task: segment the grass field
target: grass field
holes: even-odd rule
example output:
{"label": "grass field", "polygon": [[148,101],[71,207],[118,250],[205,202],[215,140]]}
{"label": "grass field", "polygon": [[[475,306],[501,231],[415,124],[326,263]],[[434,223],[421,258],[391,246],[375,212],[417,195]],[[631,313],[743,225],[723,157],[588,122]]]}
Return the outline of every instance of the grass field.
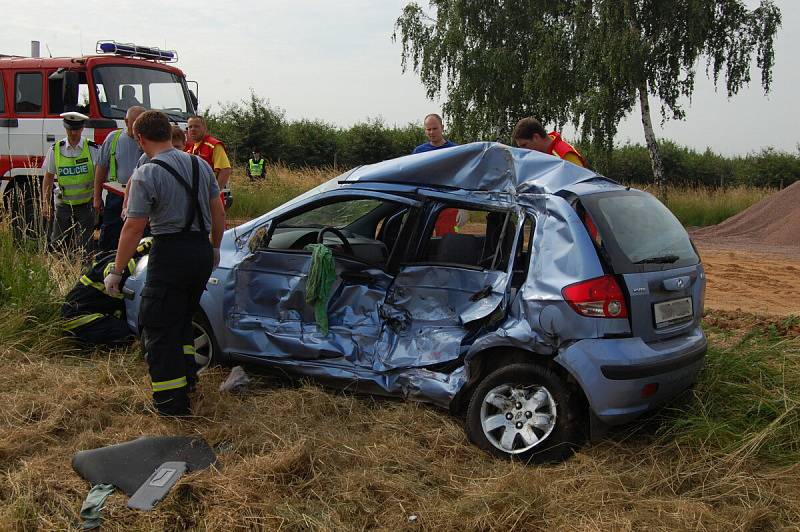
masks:
{"label": "grass field", "polygon": [[[206,373],[201,381],[193,418],[182,421],[160,419],[149,411],[149,380],[139,349],[81,351],[59,335],[57,315],[61,297],[78,277],[78,266],[35,249],[20,249],[12,244],[8,228],[0,225],[0,402],[4,405],[0,419],[0,530],[62,530],[74,528],[89,485],[71,470],[70,461],[76,451],[129,441],[143,435],[195,435],[205,438],[219,453],[218,467],[185,476],[153,513],[127,510],[125,495],[113,494],[104,512],[106,530],[364,529],[399,530],[771,530],[796,528],[800,514],[800,320],[709,311],[704,320],[711,346],[702,376],[693,390],[649,418],[616,430],[599,443],[587,446],[563,465],[530,466],[493,459],[467,442],[460,419],[429,406],[325,390],[311,382],[290,382],[256,374],[249,394],[239,397],[217,391],[227,371],[219,367]],[[325,179],[324,172],[291,174],[265,185],[283,200],[237,178],[235,192],[240,218],[262,211]]]}

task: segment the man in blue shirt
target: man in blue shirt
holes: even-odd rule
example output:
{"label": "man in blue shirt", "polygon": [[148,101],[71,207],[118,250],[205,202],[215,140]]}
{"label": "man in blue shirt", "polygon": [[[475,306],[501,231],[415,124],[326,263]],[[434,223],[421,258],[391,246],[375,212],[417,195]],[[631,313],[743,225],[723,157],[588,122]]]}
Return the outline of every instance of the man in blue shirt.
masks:
{"label": "man in blue shirt", "polygon": [[444,138],[443,133],[443,125],[442,118],[437,114],[428,114],[424,120],[424,126],[425,134],[430,141],[420,145],[415,148],[412,153],[414,154],[456,146],[456,144]]}
{"label": "man in blue shirt", "polygon": [[[419,145],[413,150],[412,154],[420,153],[457,146],[457,144],[444,138],[443,133],[443,124],[441,116],[432,113],[426,116],[423,122],[425,133],[430,142]],[[446,208],[441,211],[438,216],[435,224],[434,235],[439,237],[449,233],[457,233],[469,220],[468,212],[462,209]]]}

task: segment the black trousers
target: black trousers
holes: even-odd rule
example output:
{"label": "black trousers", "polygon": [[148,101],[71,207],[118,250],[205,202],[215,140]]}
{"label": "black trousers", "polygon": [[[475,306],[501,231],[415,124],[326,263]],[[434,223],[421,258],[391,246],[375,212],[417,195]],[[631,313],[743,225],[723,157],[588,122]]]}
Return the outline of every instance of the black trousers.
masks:
{"label": "black trousers", "polygon": [[71,331],[78,341],[86,345],[95,345],[118,346],[125,345],[131,343],[135,338],[130,328],[125,320],[109,315],[105,316],[89,323],[85,326],[79,327]]}
{"label": "black trousers", "polygon": [[111,251],[117,249],[123,223],[121,217],[123,202],[123,198],[112,193],[108,193],[105,203],[102,215],[102,223],[98,245],[99,251]]}
{"label": "black trousers", "polygon": [[155,236],[153,247],[149,255],[147,278],[142,294],[139,321],[152,383],[154,404],[160,413],[168,415],[185,415],[189,413],[188,389],[195,384],[197,367],[194,357],[191,319],[199,307],[199,301],[212,270],[213,252],[207,234],[191,232]]}

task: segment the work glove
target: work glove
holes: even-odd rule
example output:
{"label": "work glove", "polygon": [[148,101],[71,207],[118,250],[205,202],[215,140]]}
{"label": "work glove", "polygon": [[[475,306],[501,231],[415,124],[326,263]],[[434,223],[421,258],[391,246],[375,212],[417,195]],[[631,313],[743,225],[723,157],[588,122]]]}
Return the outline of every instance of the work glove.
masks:
{"label": "work glove", "polygon": [[122,279],[122,275],[114,272],[110,272],[104,279],[104,283],[106,292],[109,296],[119,296],[121,292],[120,291],[120,283]]}
{"label": "work glove", "polygon": [[214,248],[213,249],[213,266],[212,270],[217,268],[219,266],[220,260],[220,248],[216,247]]}

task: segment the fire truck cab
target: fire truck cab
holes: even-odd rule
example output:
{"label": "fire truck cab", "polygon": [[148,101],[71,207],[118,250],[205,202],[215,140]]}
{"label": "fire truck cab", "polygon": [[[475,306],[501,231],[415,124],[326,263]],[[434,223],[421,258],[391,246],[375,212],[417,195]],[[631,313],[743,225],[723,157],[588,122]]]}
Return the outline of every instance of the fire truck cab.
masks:
{"label": "fire truck cab", "polygon": [[52,144],[65,136],[60,112],[77,111],[91,117],[82,134],[100,144],[111,131],[123,127],[126,110],[133,105],[163,111],[176,123],[184,127],[188,117],[196,112],[197,104],[196,91],[189,90],[184,73],[179,69],[166,63],[177,61],[176,52],[106,41],[97,44],[96,56],[50,58],[8,56],[0,55],[0,191],[6,205],[15,214],[23,214],[28,221],[32,212],[19,212],[32,209],[36,188],[43,173],[42,166],[45,155]]}

